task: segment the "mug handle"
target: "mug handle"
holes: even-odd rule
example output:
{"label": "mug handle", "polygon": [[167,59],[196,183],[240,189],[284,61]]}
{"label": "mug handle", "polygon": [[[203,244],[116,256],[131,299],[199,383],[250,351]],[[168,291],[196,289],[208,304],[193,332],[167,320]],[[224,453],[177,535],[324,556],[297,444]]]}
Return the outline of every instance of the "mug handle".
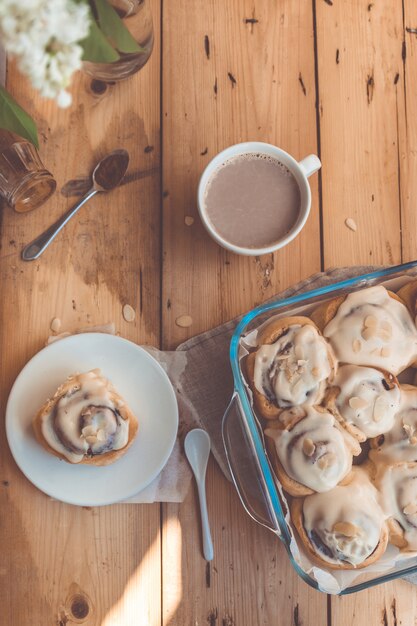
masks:
{"label": "mug handle", "polygon": [[322,165],[320,159],[316,155],[312,154],[306,157],[299,162],[299,165],[304,173],[306,177],[309,177],[320,169]]}

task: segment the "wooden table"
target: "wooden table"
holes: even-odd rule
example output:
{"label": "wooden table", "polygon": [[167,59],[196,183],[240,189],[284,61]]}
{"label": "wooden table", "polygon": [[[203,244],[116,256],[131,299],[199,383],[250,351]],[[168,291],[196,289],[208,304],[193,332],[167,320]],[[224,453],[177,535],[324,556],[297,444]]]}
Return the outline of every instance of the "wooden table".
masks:
{"label": "wooden table", "polygon": [[[42,157],[57,178],[59,191],[45,207],[22,216],[6,208],[2,212],[1,236],[0,375],[2,416],[10,387],[25,362],[44,345],[52,318],[59,317],[65,330],[113,321],[121,335],[137,342],[173,348],[183,340],[243,312],[312,273],[331,266],[396,263],[417,257],[417,4],[412,0],[250,0],[152,0],[157,45],[148,64],[135,78],[104,90],[81,75],[74,82],[74,105],[66,112],[36,97],[11,64],[8,73],[8,88],[39,120]],[[91,626],[273,626],[411,626],[417,623],[417,592],[402,580],[348,597],[330,598],[309,588],[292,570],[281,542],[246,516],[235,492],[213,461],[209,464],[208,497],[216,559],[207,566],[201,555],[196,493],[192,488],[183,504],[119,505],[100,508],[78,508],[51,501],[24,478],[10,456],[2,427],[0,466],[0,568],[1,626],[62,626],[75,623]],[[219,248],[206,234],[197,216],[195,197],[199,174],[216,152],[230,144],[251,138],[277,144],[299,158],[315,151],[322,157],[322,174],[311,179],[314,206],[306,227],[295,241],[279,253],[259,258],[240,258]],[[109,196],[97,198],[69,225],[39,262],[24,264],[18,256],[23,245],[74,202],[74,187],[66,181],[84,178],[98,158],[115,147],[126,147],[132,156],[128,182]],[[126,302],[136,308],[136,322],[127,324],[121,314]],[[178,327],[176,319],[184,314],[193,317],[189,328]],[[356,233],[344,226],[348,216],[357,222]]]}

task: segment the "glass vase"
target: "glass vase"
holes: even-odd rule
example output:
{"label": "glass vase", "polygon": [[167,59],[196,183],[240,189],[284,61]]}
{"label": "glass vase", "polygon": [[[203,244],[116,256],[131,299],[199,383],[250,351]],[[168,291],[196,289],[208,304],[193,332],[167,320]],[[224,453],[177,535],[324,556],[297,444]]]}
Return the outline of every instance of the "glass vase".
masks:
{"label": "glass vase", "polygon": [[83,63],[83,70],[94,79],[106,82],[111,82],[120,81],[132,75],[140,70],[147,62],[152,52],[154,40],[152,16],[150,9],[148,0],[109,0],[109,4],[111,4],[121,18],[133,37],[142,49],[140,52],[130,53],[123,53],[119,51],[120,59],[110,63],[95,63],[87,61]]}
{"label": "glass vase", "polygon": [[51,174],[44,166],[35,146],[10,132],[0,129],[0,194],[13,209],[20,213],[27,212],[40,206],[53,194],[56,188],[56,182]]}

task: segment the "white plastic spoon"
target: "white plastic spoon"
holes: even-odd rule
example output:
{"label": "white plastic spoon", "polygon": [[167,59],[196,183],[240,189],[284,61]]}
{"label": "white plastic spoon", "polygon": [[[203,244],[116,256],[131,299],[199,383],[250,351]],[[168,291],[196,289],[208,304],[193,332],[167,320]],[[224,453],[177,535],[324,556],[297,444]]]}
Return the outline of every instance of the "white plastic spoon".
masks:
{"label": "white plastic spoon", "polygon": [[185,452],[194,474],[198,489],[202,526],[203,548],[204,557],[208,561],[212,561],[214,554],[207,509],[205,483],[205,479],[208,460],[210,452],[210,438],[207,432],[201,429],[194,429],[187,434],[184,443]]}

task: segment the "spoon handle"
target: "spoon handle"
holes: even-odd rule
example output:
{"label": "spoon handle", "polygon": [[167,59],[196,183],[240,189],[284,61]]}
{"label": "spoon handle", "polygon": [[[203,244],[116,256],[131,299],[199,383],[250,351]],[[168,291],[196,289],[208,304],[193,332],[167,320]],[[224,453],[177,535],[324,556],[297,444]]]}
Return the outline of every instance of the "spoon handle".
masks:
{"label": "spoon handle", "polygon": [[214,553],[209,522],[208,516],[205,485],[204,482],[199,482],[198,486],[198,490],[200,506],[202,527],[203,549],[204,556],[207,561],[213,560]]}
{"label": "spoon handle", "polygon": [[34,260],[40,257],[40,256],[67,223],[83,205],[100,190],[92,187],[75,206],[70,208],[66,213],[40,235],[30,243],[26,245],[21,254],[23,260],[28,261]]}

